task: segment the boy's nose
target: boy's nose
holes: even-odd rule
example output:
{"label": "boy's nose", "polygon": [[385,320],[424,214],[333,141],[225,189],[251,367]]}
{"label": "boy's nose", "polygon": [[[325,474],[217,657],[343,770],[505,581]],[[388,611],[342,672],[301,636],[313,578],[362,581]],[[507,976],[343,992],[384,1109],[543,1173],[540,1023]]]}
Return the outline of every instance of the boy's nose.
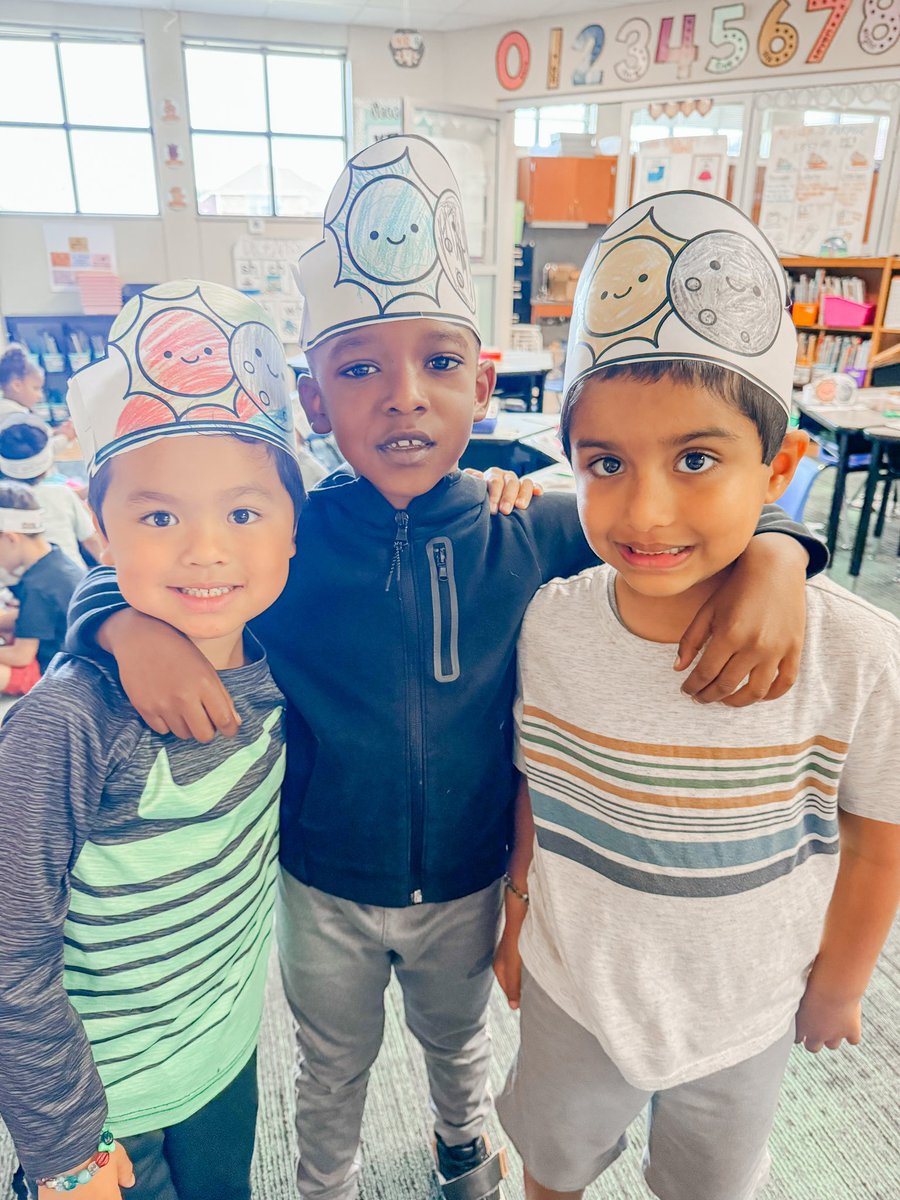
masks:
{"label": "boy's nose", "polygon": [[183,553],[183,559],[191,565],[204,567],[221,564],[227,562],[229,557],[224,543],[225,539],[219,530],[209,527],[194,530],[186,542]]}
{"label": "boy's nose", "polygon": [[387,400],[388,408],[392,411],[397,412],[408,413],[425,410],[428,406],[428,401],[424,381],[417,370],[411,369],[396,372]]}
{"label": "boy's nose", "polygon": [[654,530],[663,529],[673,523],[675,512],[674,498],[672,490],[665,479],[658,475],[654,474],[635,479],[629,492],[625,518],[635,533],[648,533]]}

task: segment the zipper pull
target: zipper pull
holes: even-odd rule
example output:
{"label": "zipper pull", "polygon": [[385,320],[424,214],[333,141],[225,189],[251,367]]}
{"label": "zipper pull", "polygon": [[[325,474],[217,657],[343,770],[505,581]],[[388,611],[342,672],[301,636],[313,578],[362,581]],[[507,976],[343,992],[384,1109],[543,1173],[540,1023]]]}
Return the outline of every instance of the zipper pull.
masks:
{"label": "zipper pull", "polygon": [[399,584],[401,568],[401,552],[408,544],[408,534],[409,516],[406,511],[398,511],[395,515],[395,537],[393,545],[393,552],[391,564],[385,587],[385,592],[389,592],[395,573]]}
{"label": "zipper pull", "polygon": [[433,555],[436,568],[438,581],[444,582],[448,580],[449,576],[447,562],[447,551],[445,543],[440,543],[433,547]]}

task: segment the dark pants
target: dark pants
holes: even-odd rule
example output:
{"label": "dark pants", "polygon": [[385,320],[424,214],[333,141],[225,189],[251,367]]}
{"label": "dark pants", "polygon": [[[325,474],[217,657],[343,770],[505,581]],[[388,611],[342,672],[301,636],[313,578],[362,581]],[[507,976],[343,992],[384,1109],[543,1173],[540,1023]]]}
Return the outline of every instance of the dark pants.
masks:
{"label": "dark pants", "polygon": [[[191,1117],[173,1126],[120,1139],[134,1166],[136,1186],[122,1191],[125,1200],[250,1200],[250,1169],[254,1146],[258,1099],[255,1052],[247,1065],[226,1089]],[[13,1180],[13,1193],[24,1200],[28,1195],[20,1167]],[[31,1196],[37,1197],[37,1188],[30,1180]]]}

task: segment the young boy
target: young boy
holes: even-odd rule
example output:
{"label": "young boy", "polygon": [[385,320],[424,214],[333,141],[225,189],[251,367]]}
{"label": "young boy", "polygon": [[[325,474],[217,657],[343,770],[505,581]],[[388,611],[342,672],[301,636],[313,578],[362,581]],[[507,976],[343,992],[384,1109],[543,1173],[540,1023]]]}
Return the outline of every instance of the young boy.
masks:
{"label": "young boy", "polygon": [[4,637],[0,650],[0,693],[10,696],[22,696],[32,688],[62,645],[65,638],[68,604],[83,573],[62,551],[47,540],[44,513],[32,489],[22,483],[0,482],[0,568],[19,580],[10,588],[19,605],[15,615],[14,638]]}
{"label": "young boy", "polygon": [[[244,626],[278,597],[286,579],[303,492],[293,448],[293,430],[281,348],[260,307],[228,287],[187,281],[151,288],[130,302],[112,325],[108,357],[74,376],[68,397],[88,463],[91,507],[108,540],[124,596],[147,617],[174,627],[226,682],[242,720],[239,738],[200,746],[148,731],[125,698],[112,661],[61,658],[4,723],[0,740],[0,1114],[12,1134],[32,1196],[75,1190],[87,1200],[116,1200],[135,1174],[130,1200],[249,1200],[256,1106],[255,1050],[262,1006],[276,880],[279,789],[284,769],[283,698],[272,681],[263,651]],[[267,405],[260,407],[244,359],[270,370]]]}
{"label": "young boy", "polygon": [[[336,473],[313,490],[297,531],[304,558],[277,604],[253,624],[288,700],[288,762],[282,809],[282,875],[278,935],[284,985],[298,1028],[297,1130],[300,1146],[298,1185],[305,1200],[351,1200],[358,1188],[361,1124],[369,1071],[382,1043],[385,990],[393,969],[403,989],[407,1023],[425,1051],[434,1114],[438,1171],[462,1200],[476,1200],[496,1189],[502,1170],[485,1140],[490,1052],[486,1015],[517,781],[512,755],[515,643],[524,608],[542,582],[594,563],[569,497],[547,496],[527,511],[492,521],[483,483],[458,472],[456,464],[493,391],[494,367],[481,362],[458,187],[443,156],[423,138],[388,138],[355,156],[337,181],[326,210],[324,239],[299,261],[311,379],[300,380],[304,407],[316,432],[333,432],[354,473]],[[202,730],[206,712],[220,707],[217,680],[201,677],[190,646],[134,613],[118,612],[100,634],[119,662],[126,690],[156,729]],[[744,576],[716,598],[718,616],[739,605],[749,628],[802,604],[804,554],[800,546],[778,536],[756,538]],[[76,608],[87,628],[122,605],[109,574],[88,584]],[[707,651],[710,683],[744,646],[720,632]],[[791,640],[780,630],[773,663],[781,662]]]}
{"label": "young boy", "polygon": [[784,697],[741,713],[690,705],[673,684],[671,654],[698,607],[723,583],[751,538],[761,507],[782,495],[806,446],[806,435],[787,430],[795,347],[782,270],[772,247],[743,213],[715,197],[685,192],[655,196],[618,217],[595,248],[579,282],[561,422],[564,444],[575,470],[581,525],[605,565],[542,588],[525,617],[519,647],[518,746],[527,783],[519,802],[532,833],[517,845],[497,973],[512,1003],[519,1004],[518,932],[524,969],[519,1056],[497,1105],[501,1121],[524,1159],[528,1200],[576,1196],[619,1156],[627,1125],[650,1103],[646,1180],[660,1200],[750,1200],[768,1173],[767,1142],[788,1053],[795,1039],[812,1051],[860,1041],[860,1000],[894,914],[900,889],[897,714],[900,709],[900,623],[821,577],[809,588],[807,635],[797,683]]}

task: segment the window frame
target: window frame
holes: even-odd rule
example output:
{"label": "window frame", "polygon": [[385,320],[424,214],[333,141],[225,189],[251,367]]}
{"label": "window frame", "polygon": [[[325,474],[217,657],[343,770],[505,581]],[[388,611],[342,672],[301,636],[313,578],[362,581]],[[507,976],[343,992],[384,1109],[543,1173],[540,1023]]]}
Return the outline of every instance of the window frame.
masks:
{"label": "window frame", "polygon": [[[70,212],[36,209],[0,209],[0,217],[46,217],[69,218],[92,217],[121,220],[158,218],[161,214],[159,182],[151,100],[147,70],[145,39],[139,35],[120,34],[110,35],[85,31],[75,32],[17,29],[0,28],[0,40],[7,42],[44,41],[52,43],[63,116],[62,122],[31,121],[0,121],[0,128],[62,130],[65,135],[67,158],[75,208]],[[143,78],[149,124],[145,126],[88,124],[69,121],[69,110],[60,47],[65,43],[116,45],[139,45],[143,61]],[[149,134],[151,141],[155,207],[155,212],[141,213],[100,212],[81,208],[72,144],[72,132],[133,133]]]}
{"label": "window frame", "polygon": [[[182,61],[188,134],[193,159],[194,135],[256,138],[265,137],[267,152],[267,174],[273,213],[261,216],[261,220],[300,222],[318,220],[321,215],[298,216],[278,214],[273,153],[273,138],[320,142],[324,140],[342,142],[344,162],[348,159],[351,137],[350,66],[345,48],[310,45],[298,45],[200,37],[183,37],[182,42]],[[194,125],[191,117],[187,49],[221,50],[259,55],[263,60],[263,81],[266,129],[260,130],[212,129]],[[272,130],[267,59],[269,55],[280,57],[309,58],[327,58],[339,61],[341,68],[342,131],[340,135],[328,134],[287,133]],[[254,218],[254,214],[205,213],[200,211],[199,186],[194,170],[194,209],[198,219],[216,221],[224,220],[241,221]]]}

